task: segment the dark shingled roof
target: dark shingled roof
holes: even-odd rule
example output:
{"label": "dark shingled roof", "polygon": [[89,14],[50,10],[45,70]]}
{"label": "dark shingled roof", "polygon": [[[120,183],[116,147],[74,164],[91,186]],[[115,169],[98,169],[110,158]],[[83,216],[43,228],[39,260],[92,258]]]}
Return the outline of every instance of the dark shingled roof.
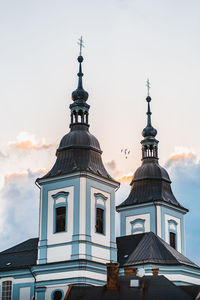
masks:
{"label": "dark shingled roof", "polygon": [[50,178],[53,177],[67,174],[78,171],[87,171],[97,175],[103,176],[105,178],[114,181],[108,173],[105,168],[103,164],[101,156],[102,152],[98,140],[88,131],[88,125],[84,124],[72,124],[71,127],[71,131],[63,137],[57,150],[57,159],[52,169],[44,176],[40,179]]}
{"label": "dark shingled roof", "polygon": [[196,298],[198,294],[200,298],[200,285],[188,285],[186,286],[180,286],[181,289],[185,291],[185,292],[191,296],[192,296],[192,299],[194,299],[198,300],[199,298],[196,299]]}
{"label": "dark shingled roof", "polygon": [[32,238],[19,244],[2,252],[0,252],[0,271],[6,271],[14,269],[26,268],[30,266],[36,265],[37,255],[38,238]]}
{"label": "dark shingled roof", "polygon": [[151,264],[174,265],[184,265],[192,267],[199,268],[199,267],[173,248],[163,240],[152,232],[137,234],[127,236],[119,237],[117,239],[118,257],[118,261],[121,267],[124,266],[128,266],[142,264],[148,264],[153,263]]}
{"label": "dark shingled roof", "polygon": [[171,189],[171,182],[168,174],[166,170],[159,165],[158,160],[159,159],[151,158],[144,159],[142,164],[136,171],[133,177],[131,184],[131,191],[127,199],[118,206],[117,205],[117,209],[122,207],[141,204],[151,202],[161,201],[172,205],[185,210],[185,211],[189,211],[179,204],[179,203],[176,199]]}
{"label": "dark shingled roof", "polygon": [[[71,290],[68,295],[67,300],[79,300],[77,299],[86,300],[134,300],[155,300],[159,299],[166,300],[172,299],[181,300],[190,300],[193,298],[183,291],[180,287],[176,286],[166,278],[163,276],[145,276],[141,278],[134,276],[125,276],[119,278],[119,290],[107,290],[105,285],[101,287],[89,286],[72,286]],[[136,288],[130,287],[130,279],[139,279],[140,287]]]}

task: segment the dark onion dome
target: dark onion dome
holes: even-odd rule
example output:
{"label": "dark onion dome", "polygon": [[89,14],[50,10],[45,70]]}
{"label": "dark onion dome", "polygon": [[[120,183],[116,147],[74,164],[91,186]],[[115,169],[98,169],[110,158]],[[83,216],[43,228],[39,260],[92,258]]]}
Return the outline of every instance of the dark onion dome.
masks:
{"label": "dark onion dome", "polygon": [[89,132],[88,127],[88,126],[80,124],[79,126],[78,124],[73,126],[71,131],[62,138],[59,147],[57,151],[58,153],[63,151],[67,149],[77,148],[88,149],[93,150],[97,152],[102,153],[99,143],[96,137]]}
{"label": "dark onion dome", "polygon": [[143,129],[142,134],[142,136],[145,137],[155,137],[157,134],[157,130],[151,126],[147,126]]}
{"label": "dark onion dome", "polygon": [[127,199],[116,208],[134,205],[137,205],[150,202],[164,202],[185,210],[185,211],[189,211],[179,204],[179,203],[176,199],[171,189],[171,181],[167,172],[164,168],[160,166],[157,159],[153,158],[150,158],[143,160],[142,165],[138,168],[134,174],[131,184],[131,191]]}
{"label": "dark onion dome", "polygon": [[72,100],[74,101],[78,100],[82,100],[86,101],[87,100],[89,95],[88,95],[87,91],[86,91],[83,89],[77,88],[76,90],[72,92]]}
{"label": "dark onion dome", "polygon": [[71,131],[63,137],[57,150],[57,159],[52,169],[43,178],[43,179],[57,176],[64,175],[78,171],[88,171],[94,174],[99,175],[105,178],[113,181],[113,180],[106,170],[103,164],[101,156],[102,152],[98,141],[89,131],[87,125],[83,124],[75,124],[71,127]]}

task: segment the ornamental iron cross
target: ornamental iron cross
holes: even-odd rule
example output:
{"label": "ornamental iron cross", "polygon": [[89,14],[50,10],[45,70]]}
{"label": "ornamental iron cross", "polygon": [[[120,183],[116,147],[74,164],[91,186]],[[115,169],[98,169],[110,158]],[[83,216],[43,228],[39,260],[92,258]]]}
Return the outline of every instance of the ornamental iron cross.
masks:
{"label": "ornamental iron cross", "polygon": [[84,43],[84,42],[82,38],[82,35],[81,37],[78,41],[78,45],[80,46],[80,57],[82,54],[82,47],[85,47],[83,43]]}
{"label": "ornamental iron cross", "polygon": [[149,97],[149,92],[151,87],[150,86],[150,82],[148,77],[146,84],[147,88],[147,93]]}

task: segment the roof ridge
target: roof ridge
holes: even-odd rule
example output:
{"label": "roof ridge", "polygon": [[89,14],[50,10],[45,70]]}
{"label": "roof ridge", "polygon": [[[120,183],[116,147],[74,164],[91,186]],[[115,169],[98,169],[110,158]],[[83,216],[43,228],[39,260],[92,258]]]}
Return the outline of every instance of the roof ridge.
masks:
{"label": "roof ridge", "polygon": [[[190,264],[199,268],[200,268],[197,264],[194,263],[184,255],[172,247],[165,241],[158,236],[157,237],[164,246],[164,247],[168,248],[167,249],[171,254],[179,263],[186,264],[190,265]],[[178,254],[178,256],[180,256],[181,259],[181,257],[184,258],[184,260],[180,260],[174,256],[176,255],[174,254]],[[176,253],[173,253],[174,252]],[[185,260],[187,261],[184,261]]]}
{"label": "roof ridge", "polygon": [[31,250],[29,246],[29,249],[22,249],[16,250],[17,246],[18,247],[24,246],[22,245],[29,242],[32,240],[32,241],[35,240],[35,241],[38,240],[39,240],[38,236],[37,238],[30,238],[20,243],[0,252],[0,255],[6,254],[17,253],[22,252],[35,250],[32,248]]}
{"label": "roof ridge", "polygon": [[37,248],[33,248],[31,249],[26,249],[17,251],[7,252],[7,251],[6,249],[4,253],[4,251],[0,252],[0,257],[2,255],[13,254],[25,252],[29,252],[37,250],[35,249]]}
{"label": "roof ridge", "polygon": [[[119,261],[121,265],[128,266],[132,265],[152,263],[152,264],[177,265],[185,265],[196,268],[200,269],[200,267],[191,261],[181,253],[173,248],[161,238],[152,232],[142,233],[140,241],[137,243],[138,239],[134,237],[137,235],[129,235],[129,244],[127,249],[127,253],[126,257],[119,256]],[[123,237],[121,237],[121,242],[118,246],[121,252],[123,248],[123,244],[125,245],[125,239],[123,243]]]}

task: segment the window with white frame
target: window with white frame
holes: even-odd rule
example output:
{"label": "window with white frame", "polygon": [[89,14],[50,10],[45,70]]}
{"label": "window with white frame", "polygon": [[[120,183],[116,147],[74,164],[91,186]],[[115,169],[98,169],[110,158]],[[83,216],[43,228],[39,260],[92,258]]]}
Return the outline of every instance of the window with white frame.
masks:
{"label": "window with white frame", "polygon": [[96,232],[99,233],[104,234],[104,209],[97,207],[96,210]]}
{"label": "window with white frame", "polygon": [[169,220],[168,222],[169,238],[169,242],[170,246],[174,248],[175,249],[177,249],[177,222],[174,220]]}
{"label": "window with white frame", "polygon": [[135,220],[130,222],[131,224],[131,234],[133,234],[144,233],[145,231],[145,220],[143,219],[135,219]]}
{"label": "window with white frame", "polygon": [[52,196],[54,200],[54,206],[53,219],[53,229],[54,233],[66,232],[67,230],[67,226],[68,218],[67,220],[68,212],[68,201],[67,203],[68,197],[69,192],[58,192],[58,193]]}
{"label": "window with white frame", "polygon": [[12,281],[8,280],[7,281],[3,281],[2,284],[2,300],[11,300],[12,298]]}
{"label": "window with white frame", "polygon": [[104,234],[105,236],[106,232],[106,203],[107,197],[100,193],[96,193],[94,194],[95,196],[95,232],[97,233]]}
{"label": "window with white frame", "polygon": [[55,223],[56,223],[55,226],[55,232],[61,232],[66,230],[66,206],[61,206],[54,209],[56,210]]}

